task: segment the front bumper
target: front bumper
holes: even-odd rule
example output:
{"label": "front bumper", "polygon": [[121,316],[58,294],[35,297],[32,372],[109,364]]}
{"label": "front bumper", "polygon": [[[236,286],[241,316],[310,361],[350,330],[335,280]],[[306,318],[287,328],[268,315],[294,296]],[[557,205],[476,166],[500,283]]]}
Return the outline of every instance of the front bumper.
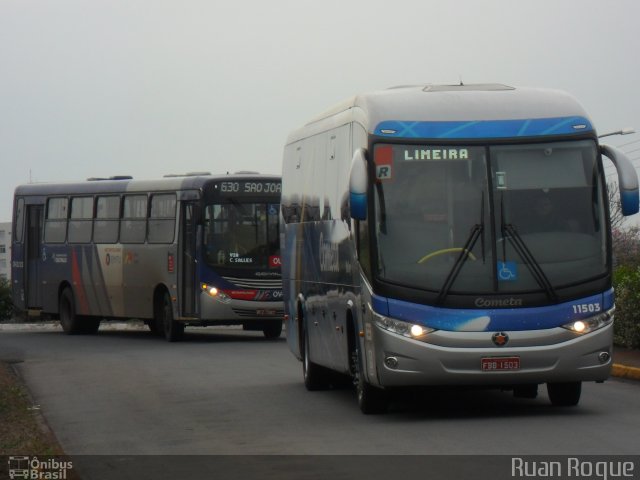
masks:
{"label": "front bumper", "polygon": [[[609,377],[612,363],[611,358],[613,331],[613,323],[588,334],[579,335],[559,327],[542,330],[506,332],[510,339],[507,346],[497,347],[491,343],[491,332],[460,332],[436,331],[429,334],[427,341],[413,340],[385,330],[374,324],[368,324],[366,328],[365,345],[369,382],[382,387],[443,385],[470,385],[503,386],[550,382],[603,381]],[[519,370],[499,371],[483,371],[481,367],[482,359],[488,357],[520,357],[520,366]],[[603,362],[600,355],[605,351],[609,357]],[[395,362],[384,361],[393,356]]]}

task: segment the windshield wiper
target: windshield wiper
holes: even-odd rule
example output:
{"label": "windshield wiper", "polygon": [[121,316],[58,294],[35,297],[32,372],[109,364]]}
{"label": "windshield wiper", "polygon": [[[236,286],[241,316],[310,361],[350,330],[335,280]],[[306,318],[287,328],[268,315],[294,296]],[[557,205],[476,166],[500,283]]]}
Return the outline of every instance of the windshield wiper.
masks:
{"label": "windshield wiper", "polygon": [[436,300],[436,304],[440,304],[444,301],[464,264],[471,255],[472,257],[472,251],[479,237],[482,235],[481,243],[483,263],[485,262],[484,222],[484,191],[482,191],[481,200],[481,223],[474,225],[457,259],[446,278]]}
{"label": "windshield wiper", "polygon": [[[550,300],[556,302],[558,298],[553,286],[544,272],[542,268],[529,249],[516,229],[514,225],[505,223],[503,196],[501,198],[501,227],[502,235],[510,240],[514,248],[532,274],[537,283],[542,287]],[[503,245],[503,261],[506,261],[506,245]]]}
{"label": "windshield wiper", "polygon": [[[445,299],[464,264],[468,258],[472,255],[471,252],[477,241],[484,229],[483,224],[475,224],[472,228],[469,236],[459,255],[449,273],[440,291],[435,303],[440,304]],[[483,253],[483,260],[484,258],[484,251]]]}
{"label": "windshield wiper", "polygon": [[521,258],[525,263],[538,283],[544,290],[550,300],[557,301],[558,297],[552,285],[540,265],[535,258],[524,242],[514,226],[510,224],[503,224],[503,231],[511,241],[514,248]]}

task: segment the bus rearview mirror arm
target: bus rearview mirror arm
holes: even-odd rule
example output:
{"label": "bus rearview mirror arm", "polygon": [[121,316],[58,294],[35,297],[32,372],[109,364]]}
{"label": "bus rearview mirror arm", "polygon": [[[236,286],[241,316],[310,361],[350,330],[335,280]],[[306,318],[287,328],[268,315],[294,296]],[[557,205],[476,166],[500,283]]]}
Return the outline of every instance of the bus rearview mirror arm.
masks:
{"label": "bus rearview mirror arm", "polygon": [[354,152],[352,159],[349,178],[350,206],[350,214],[353,219],[358,220],[366,220],[367,216],[367,187],[368,183],[367,154],[366,149],[360,148]]}
{"label": "bus rearview mirror arm", "polygon": [[627,156],[622,151],[615,147],[608,145],[600,145],[600,153],[612,161],[617,170],[622,214],[626,216],[632,215],[638,213],[640,204],[639,197],[639,189],[638,176],[634,166]]}

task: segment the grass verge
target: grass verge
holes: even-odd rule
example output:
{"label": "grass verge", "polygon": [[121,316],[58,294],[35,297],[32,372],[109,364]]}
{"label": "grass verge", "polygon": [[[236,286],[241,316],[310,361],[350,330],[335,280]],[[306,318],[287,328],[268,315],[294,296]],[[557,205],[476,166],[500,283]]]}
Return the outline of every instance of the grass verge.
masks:
{"label": "grass verge", "polygon": [[0,361],[0,455],[40,455],[44,456],[65,455],[62,449],[40,414],[38,407],[34,405],[26,389],[17,377],[11,365]]}

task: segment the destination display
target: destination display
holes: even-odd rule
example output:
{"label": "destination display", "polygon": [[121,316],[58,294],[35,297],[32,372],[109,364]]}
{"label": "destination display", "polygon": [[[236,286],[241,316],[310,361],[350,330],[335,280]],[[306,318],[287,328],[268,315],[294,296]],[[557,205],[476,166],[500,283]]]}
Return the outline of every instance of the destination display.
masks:
{"label": "destination display", "polygon": [[270,181],[242,180],[240,181],[225,181],[215,184],[214,188],[218,193],[227,195],[232,194],[235,196],[263,194],[281,194],[281,183],[278,181]]}
{"label": "destination display", "polygon": [[419,149],[415,148],[404,148],[404,154],[403,158],[405,161],[436,160],[465,160],[469,159],[469,148],[423,148]]}

